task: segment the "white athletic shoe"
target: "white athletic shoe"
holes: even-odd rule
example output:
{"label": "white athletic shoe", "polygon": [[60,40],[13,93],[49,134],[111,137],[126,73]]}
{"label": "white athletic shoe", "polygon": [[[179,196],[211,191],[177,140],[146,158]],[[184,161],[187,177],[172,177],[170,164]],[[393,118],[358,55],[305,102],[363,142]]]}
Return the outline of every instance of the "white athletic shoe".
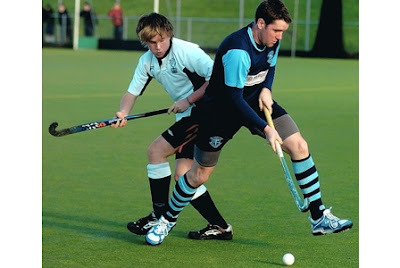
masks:
{"label": "white athletic shoe", "polygon": [[353,225],[352,221],[350,220],[345,219],[341,219],[335,216],[331,213],[331,208],[329,209],[325,209],[321,218],[314,221],[310,216],[309,218],[311,225],[312,234],[315,236],[319,235],[323,235],[331,233],[337,233],[350,229]]}
{"label": "white athletic shoe", "polygon": [[146,236],[146,242],[150,245],[158,245],[162,243],[165,238],[172,229],[176,224],[176,222],[170,222],[162,216],[161,216],[157,223],[149,230]]}

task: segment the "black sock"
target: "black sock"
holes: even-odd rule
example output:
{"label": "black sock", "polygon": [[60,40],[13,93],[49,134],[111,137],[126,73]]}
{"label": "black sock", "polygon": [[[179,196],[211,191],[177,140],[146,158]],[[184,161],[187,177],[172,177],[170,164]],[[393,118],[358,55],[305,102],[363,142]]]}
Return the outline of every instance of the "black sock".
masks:
{"label": "black sock", "polygon": [[224,229],[228,228],[228,225],[216,207],[208,191],[206,191],[206,192],[194,200],[190,202],[195,209],[211,224],[214,224],[219,226]]}
{"label": "black sock", "polygon": [[323,205],[321,198],[309,203],[311,204],[309,206],[311,216],[313,220],[316,220],[322,217],[323,213],[323,210],[320,209],[320,206]]}
{"label": "black sock", "polygon": [[150,188],[152,198],[153,208],[155,214],[157,218],[158,218],[165,213],[167,206],[167,205],[169,198],[169,191],[171,176],[169,176],[159,179],[153,179],[149,178]]}

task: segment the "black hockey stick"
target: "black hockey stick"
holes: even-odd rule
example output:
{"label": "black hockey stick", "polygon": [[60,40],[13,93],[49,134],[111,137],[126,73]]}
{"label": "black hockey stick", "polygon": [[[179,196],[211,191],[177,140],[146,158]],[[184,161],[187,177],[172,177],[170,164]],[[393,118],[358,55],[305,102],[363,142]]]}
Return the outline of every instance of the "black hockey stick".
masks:
{"label": "black hockey stick", "polygon": [[[56,122],[51,123],[49,127],[49,133],[54,136],[59,137],[68,135],[89,130],[97,129],[100,128],[111,125],[122,119],[120,119],[115,117],[113,118],[103,120],[95,121],[88,123],[67,128],[60,130],[56,130],[58,123]],[[125,117],[126,120],[130,120],[148,117],[160,114],[167,113],[168,109],[167,107],[166,109],[162,109],[160,110],[133,115],[129,115]]]}

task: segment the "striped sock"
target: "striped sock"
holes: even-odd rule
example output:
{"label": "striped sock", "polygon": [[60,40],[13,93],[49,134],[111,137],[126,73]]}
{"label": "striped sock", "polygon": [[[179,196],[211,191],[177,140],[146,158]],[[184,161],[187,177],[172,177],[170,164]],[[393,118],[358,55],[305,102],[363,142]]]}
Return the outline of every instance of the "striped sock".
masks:
{"label": "striped sock", "polygon": [[180,176],[173,190],[171,197],[169,201],[169,207],[166,213],[166,218],[170,221],[175,222],[181,211],[189,204],[193,197],[193,196],[196,192],[197,188],[192,187],[188,182],[185,173],[185,175]]}
{"label": "striped sock", "polygon": [[300,160],[292,160],[292,164],[295,176],[298,184],[304,197],[309,199],[310,203],[310,211],[311,215],[314,220],[319,219],[322,215],[323,211],[325,207],[322,202],[320,189],[319,176],[313,160],[310,154],[307,158]]}

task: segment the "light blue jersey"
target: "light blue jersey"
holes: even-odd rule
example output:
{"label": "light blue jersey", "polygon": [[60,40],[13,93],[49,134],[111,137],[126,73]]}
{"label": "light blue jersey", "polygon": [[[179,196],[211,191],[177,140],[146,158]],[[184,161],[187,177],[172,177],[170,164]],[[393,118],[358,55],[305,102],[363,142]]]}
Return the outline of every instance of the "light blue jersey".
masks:
{"label": "light blue jersey", "polygon": [[[172,38],[172,42],[171,47],[167,55],[161,61],[161,66],[159,61],[150,50],[141,56],[127,91],[136,96],[141,96],[153,77],[159,82],[170,96],[172,100],[176,102],[185,98],[192,94],[198,88],[193,88],[196,83],[192,81],[202,77],[204,82],[209,80],[211,75],[213,64],[213,60],[196,44],[192,43],[176,38]],[[175,114],[178,122],[182,117],[190,115],[192,106],[184,112]]]}

